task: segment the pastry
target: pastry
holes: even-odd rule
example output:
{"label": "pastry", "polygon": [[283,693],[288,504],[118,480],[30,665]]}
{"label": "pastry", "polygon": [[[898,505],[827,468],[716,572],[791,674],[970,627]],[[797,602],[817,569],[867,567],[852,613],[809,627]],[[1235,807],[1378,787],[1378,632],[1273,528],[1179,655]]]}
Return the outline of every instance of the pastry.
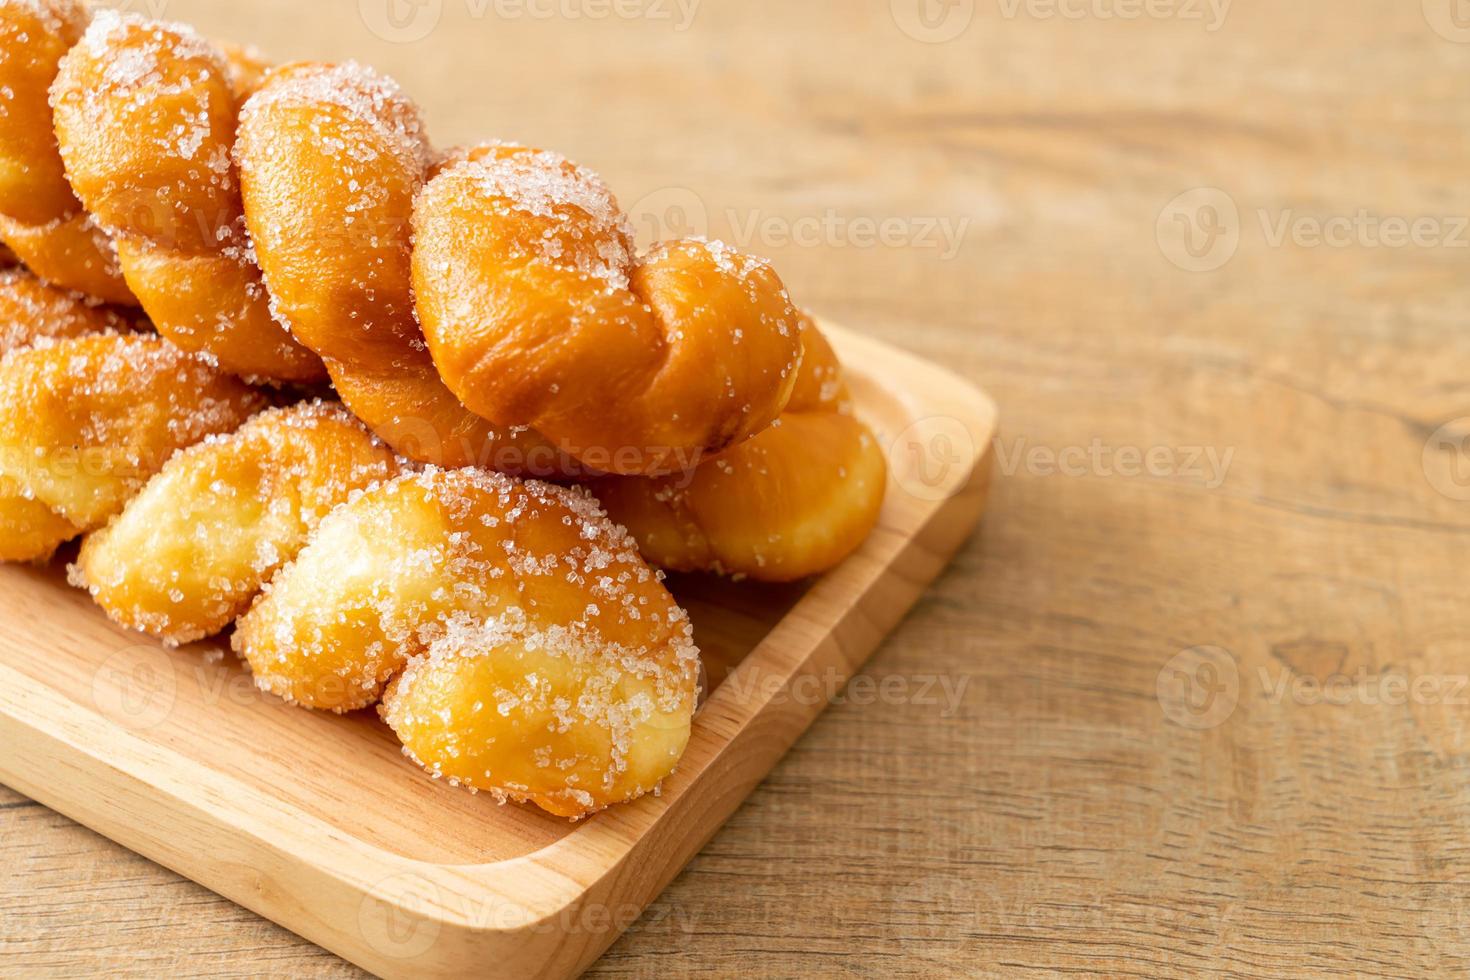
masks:
{"label": "pastry", "polygon": [[628,220],[600,179],[557,154],[513,145],[491,145],[474,149],[446,166],[427,184],[414,210],[414,285],[426,340],[445,383],[469,409],[503,424],[531,426],[589,466],[603,472],[653,474],[681,470],[758,432],[775,419],[789,398],[800,355],[798,314],[770,264],[717,243],[689,240],[665,243],[636,258]]}
{"label": "pastry", "polygon": [[155,336],[102,333],[71,338],[12,352],[0,364],[0,493],[0,561],[44,560],[69,538],[104,525],[176,451],[215,433],[231,431],[264,405],[263,397],[233,377]]}
{"label": "pastry", "polygon": [[[502,142],[436,155],[412,104],[390,80],[356,64],[268,66],[257,54],[207,41],[188,29],[103,10],[92,21],[68,0],[0,0],[1,80],[15,79],[17,111],[0,116],[0,228],[26,266],[89,297],[59,291],[16,269],[0,279],[0,561],[45,559],[66,539],[86,535],[70,575],[119,623],[177,644],[225,631],[261,688],[302,706],[341,713],[376,706],[414,761],[451,782],[575,818],[648,792],[673,770],[689,739],[700,667],[688,620],[643,556],[666,567],[789,581],[831,567],[858,545],[876,520],[886,472],[873,436],[849,413],[835,355],[767,263],[716,242],[682,239],[637,255],[626,217],[598,176],[552,152]],[[59,277],[25,247],[25,228],[51,226],[61,216],[110,262],[114,240],[122,278]],[[289,402],[318,377],[328,376],[343,401]],[[612,520],[588,490],[518,477],[589,480],[633,535]],[[126,302],[135,294],[162,337],[101,301]],[[269,398],[241,379],[277,387]]]}
{"label": "pastry", "polygon": [[691,472],[663,477],[608,477],[591,485],[615,520],[625,525],[639,542],[645,556],[656,565],[676,571],[714,571],[765,581],[793,581],[834,567],[865,540],[878,519],[886,484],[886,460],[873,434],[852,415],[836,354],[809,317],[803,320],[804,357],[792,397],[777,423],[733,448],[698,465]]}
{"label": "pastry", "polygon": [[53,284],[118,304],[135,302],[121,275],[111,242],[82,207],[68,183],[54,134],[48,93],[62,55],[78,41],[87,23],[87,11],[81,0],[0,0],[0,137],[0,237],[35,274]]}
{"label": "pastry", "polygon": [[687,742],[697,691],[698,657],[685,616],[623,530],[609,522],[588,493],[470,468],[413,472],[389,480],[402,465],[339,405],[311,402],[260,412],[264,400],[241,383],[156,337],[98,333],[15,351],[0,363],[0,404],[35,406],[27,425],[15,411],[0,419],[0,512],[4,560],[44,558],[63,540],[90,530],[71,575],[119,622],[177,644],[218,632],[254,600],[232,640],[261,688],[308,707],[341,711],[370,706],[393,684],[382,713],[412,758],[455,783],[575,818],[647,792],[672,771]]}
{"label": "pastry", "polygon": [[585,471],[663,472],[746,437],[772,421],[789,395],[799,350],[794,310],[778,277],[762,262],[707,242],[676,242],[636,261],[626,220],[600,179],[554,154],[511,146],[488,146],[450,156],[429,181],[431,151],[416,109],[391,80],[351,64],[287,66],[272,73],[244,108],[236,151],[243,179],[246,220],[272,295],[303,341],[323,356],[343,401],[400,451],[419,460],[450,465],[480,464],[515,473],[552,476]]}
{"label": "pastry", "polygon": [[394,455],[339,404],[311,401],[259,413],[235,432],[213,436],[173,456],[109,525],[86,538],[72,571],[72,583],[87,589],[115,621],[173,643],[190,642],[219,632],[237,618],[282,565],[291,560],[326,513],[358,491],[395,475],[400,468]]}
{"label": "pastry", "polygon": [[426,177],[431,152],[415,107],[391,81],[357,65],[299,64],[274,71],[242,112],[235,152],[240,165],[247,222],[277,308],[292,323],[296,335],[321,356],[344,403],[400,453],[414,460],[448,466],[481,465],[512,473],[555,477],[569,471],[565,459],[533,431],[497,426],[467,410],[444,385],[422,338],[414,311],[409,265],[412,205]]}
{"label": "pastry", "polygon": [[[786,404],[799,360],[798,316],[770,265],[717,243],[677,240],[637,257],[626,218],[599,178],[553,153],[496,144],[454,154],[438,167],[415,108],[390,81],[356,65],[288,65],[260,76],[260,61],[227,52],[184,27],[101,10],[73,46],[84,16],[58,0],[67,17],[47,20],[47,68],[32,85],[38,92],[49,79],[54,137],[42,114],[0,127],[59,151],[49,166],[112,235],[125,279],[162,335],[240,375],[278,381],[311,381],[327,370],[345,403],[398,451],[420,461],[559,476],[598,472],[654,474],[683,470],[769,426]],[[241,109],[241,93],[259,84]]]}
{"label": "pastry", "polygon": [[161,334],[185,350],[207,354],[228,372],[265,379],[302,382],[325,377],[319,358],[296,341],[274,317],[269,297],[248,248],[237,175],[231,157],[238,109],[237,78],[222,51],[185,27],[148,22],[106,11],[97,14],[80,41],[63,57],[51,91],[56,136],[71,184],[84,205],[113,235],[124,278]]}
{"label": "pastry", "polygon": [[507,798],[529,800],[554,813],[574,817],[643,794],[671,771],[687,742],[696,696],[698,657],[687,618],[620,528],[610,522],[587,492],[467,468],[451,471],[429,468],[365,492],[327,517],[294,562],[284,568],[237,626],[233,642],[263,688],[305,706],[343,712],[374,704],[392,684],[382,712],[410,755],[436,775]]}

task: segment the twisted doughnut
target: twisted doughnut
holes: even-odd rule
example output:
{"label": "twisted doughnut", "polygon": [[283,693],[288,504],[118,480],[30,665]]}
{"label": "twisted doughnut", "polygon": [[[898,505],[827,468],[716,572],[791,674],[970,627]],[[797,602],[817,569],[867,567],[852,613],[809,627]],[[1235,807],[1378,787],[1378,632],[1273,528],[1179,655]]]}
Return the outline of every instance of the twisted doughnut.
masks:
{"label": "twisted doughnut", "polygon": [[798,316],[779,278],[767,263],[715,243],[692,240],[665,243],[636,259],[628,220],[600,178],[554,153],[512,145],[486,145],[461,155],[430,180],[414,208],[414,284],[425,337],[444,382],[470,410],[502,424],[533,427],[563,450],[601,471],[653,475],[690,467],[703,455],[725,449],[771,424],[788,401],[800,355]]}
{"label": "twisted doughnut", "polygon": [[0,561],[45,560],[66,539],[100,526],[117,513],[173,452],[215,433],[232,430],[265,403],[260,395],[194,356],[185,353],[156,337],[106,333],[69,338],[7,354],[0,368],[0,478]]}
{"label": "twisted doughnut", "polygon": [[457,784],[536,804],[556,814],[578,816],[644,793],[671,771],[687,741],[695,701],[698,659],[686,616],[640,557],[623,530],[610,523],[587,493],[471,469],[430,470],[385,483],[335,510],[237,625],[233,643],[263,688],[299,704],[342,712],[373,704],[400,670],[382,712],[412,758]]}
{"label": "twisted doughnut", "polygon": [[[22,269],[9,268],[0,273],[0,356],[37,343],[124,328],[124,319],[112,311],[84,303],[76,294],[50,288]],[[40,502],[26,497],[21,486],[10,477],[0,474],[0,561],[47,558],[61,542],[79,533],[77,527]]]}
{"label": "twisted doughnut", "polygon": [[653,473],[744,437],[772,420],[787,398],[799,351],[793,311],[779,280],[767,265],[703,243],[676,243],[635,264],[627,224],[601,181],[557,156],[517,147],[483,147],[454,158],[425,186],[430,150],[415,108],[392,82],[356,65],[302,64],[275,71],[245,106],[236,147],[250,232],[271,291],[305,343],[323,356],[343,400],[396,448],[418,459],[451,465],[490,462],[501,470],[539,472],[521,462],[536,456],[553,461],[540,475],[559,475],[571,469],[551,447],[597,470]]}
{"label": "twisted doughnut", "polygon": [[275,320],[268,295],[249,250],[237,176],[231,158],[238,109],[236,85],[246,84],[259,68],[238,57],[234,71],[222,51],[188,29],[102,11],[61,61],[51,92],[56,137],[73,189],[87,208],[113,235],[123,275],[160,333],[185,350],[209,354],[225,371],[282,381],[311,381],[325,376],[320,360]]}
{"label": "twisted doughnut", "polygon": [[660,478],[604,478],[591,485],[613,519],[627,527],[651,563],[679,571],[711,570],[764,581],[793,581],[834,567],[863,542],[877,521],[886,488],[886,460],[868,428],[852,417],[836,354],[810,318],[803,318],[804,357],[787,411],[773,426],[685,474]]}
{"label": "twisted doughnut", "polygon": [[291,321],[297,337],[322,356],[342,401],[402,455],[444,466],[482,465],[513,473],[557,476],[571,471],[564,458],[532,431],[497,427],[466,409],[444,385],[426,349],[415,316],[409,265],[412,204],[425,179],[431,152],[415,107],[389,79],[351,63],[337,66],[298,64],[274,71],[242,110],[235,150],[240,169],[247,224],[277,307]]}
{"label": "twisted doughnut", "polygon": [[86,537],[71,575],[72,583],[85,589],[120,624],[178,644],[216,634],[241,615],[278,569],[297,554],[316,525],[351,493],[397,474],[396,458],[340,405],[315,401],[260,413],[232,434],[211,437],[174,455],[107,527]]}
{"label": "twisted doughnut", "polygon": [[48,93],[62,56],[81,36],[87,24],[87,12],[80,0],[0,0],[0,236],[28,268],[49,282],[111,302],[127,304],[136,302],[125,284],[110,240],[84,211],[68,183],[53,131]]}
{"label": "twisted doughnut", "polygon": [[[646,793],[671,771],[688,739],[698,666],[687,620],[620,530],[609,523],[585,493],[467,469],[406,475],[353,498],[354,492],[393,475],[399,464],[343,407],[317,402],[261,412],[227,435],[264,401],[239,383],[157,338],[100,333],[51,341],[49,322],[28,332],[50,341],[0,361],[0,404],[33,409],[0,415],[0,480],[37,491],[0,496],[0,555],[7,559],[42,557],[66,538],[113,520],[86,538],[71,575],[120,623],[178,643],[225,627],[266,586],[267,593],[240,623],[234,640],[264,688],[313,706],[344,710],[373,702],[391,676],[408,666],[383,713],[411,756],[439,776],[573,817]],[[28,526],[12,526],[10,504],[39,510]],[[56,293],[45,298],[76,304],[67,314],[93,312],[76,298]],[[70,465],[65,452],[80,446],[83,465]]]}

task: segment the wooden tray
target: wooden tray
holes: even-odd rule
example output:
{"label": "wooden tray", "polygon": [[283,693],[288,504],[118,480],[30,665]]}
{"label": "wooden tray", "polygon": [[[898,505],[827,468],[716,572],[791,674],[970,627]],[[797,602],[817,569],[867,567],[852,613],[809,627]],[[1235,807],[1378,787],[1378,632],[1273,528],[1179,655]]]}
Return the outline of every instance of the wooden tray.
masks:
{"label": "wooden tray", "polygon": [[687,755],[660,793],[573,824],[433,782],[401,755],[394,738],[371,711],[343,718],[294,709],[256,691],[243,669],[218,641],[173,651],[112,626],[83,593],[64,585],[65,554],[47,568],[0,566],[0,781],[381,976],[447,976],[488,967],[507,975],[572,976],[594,961],[694,855],[826,705],[828,692],[858,669],[966,538],[983,509],[996,416],[985,395],[947,372],[882,343],[824,325],[848,369],[860,410],[890,451],[891,482],[880,525],[858,554],[814,583],[786,588],[732,583],[699,576],[673,578],[670,586],[692,615],[712,691],[697,715]]}

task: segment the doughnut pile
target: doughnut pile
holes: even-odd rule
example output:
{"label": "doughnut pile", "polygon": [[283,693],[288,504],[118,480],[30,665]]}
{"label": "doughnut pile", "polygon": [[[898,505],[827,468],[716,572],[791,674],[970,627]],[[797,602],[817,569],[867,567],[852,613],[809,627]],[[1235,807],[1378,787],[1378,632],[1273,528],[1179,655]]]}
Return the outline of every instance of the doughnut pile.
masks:
{"label": "doughnut pile", "polygon": [[45,561],[73,537],[82,541],[68,576],[121,625],[178,645],[225,633],[260,688],[302,707],[343,713],[375,706],[412,758],[437,778],[574,819],[652,791],[683,755],[698,695],[699,659],[687,617],[664,586],[661,568],[787,582],[823,572],[856,550],[877,521],[887,474],[875,437],[853,416],[835,353],[765,261],[701,238],[666,242],[639,254],[626,216],[599,176],[555,153],[508,142],[436,151],[411,100],[389,79],[355,63],[270,66],[257,54],[207,40],[186,27],[84,7],[80,0],[0,0],[0,561]]}

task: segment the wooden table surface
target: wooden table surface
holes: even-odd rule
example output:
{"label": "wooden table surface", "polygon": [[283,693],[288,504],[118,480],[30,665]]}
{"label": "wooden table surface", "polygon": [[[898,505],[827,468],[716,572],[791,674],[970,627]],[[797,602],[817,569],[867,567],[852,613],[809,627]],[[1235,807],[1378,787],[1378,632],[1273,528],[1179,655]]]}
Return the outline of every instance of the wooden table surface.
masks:
{"label": "wooden table surface", "polygon": [[[690,970],[781,975],[1122,974],[1460,973],[1470,967],[1470,442],[1470,197],[1470,19],[1446,0],[910,0],[417,0],[330,1],[129,0],[285,58],[359,58],[393,73],[424,105],[439,143],[505,136],[556,148],[602,171],[646,234],[703,231],[773,257],[798,300],[843,323],[941,361],[990,390],[1003,409],[997,480],[983,530],[869,664],[870,678],[902,677],[913,697],[872,697],[868,686],[833,707],[593,974],[647,976]],[[0,789],[0,974],[358,975],[356,968],[10,791]]]}

